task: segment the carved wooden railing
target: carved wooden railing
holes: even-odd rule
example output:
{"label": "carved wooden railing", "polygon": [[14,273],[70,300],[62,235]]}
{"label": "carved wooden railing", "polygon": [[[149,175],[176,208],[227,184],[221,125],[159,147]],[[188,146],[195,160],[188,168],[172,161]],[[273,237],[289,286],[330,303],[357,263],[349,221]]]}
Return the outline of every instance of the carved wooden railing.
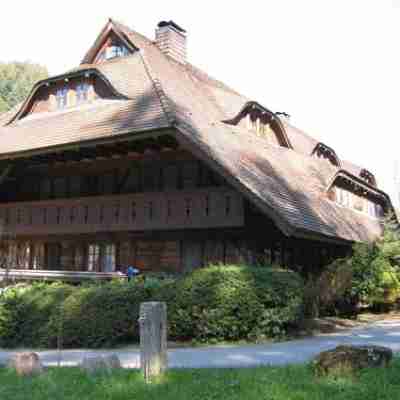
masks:
{"label": "carved wooden railing", "polygon": [[189,191],[179,191],[159,193],[147,193],[89,197],[74,199],[52,200],[0,204],[0,223],[7,231],[17,235],[81,233],[123,231],[169,230],[189,228],[232,227],[244,226],[243,200],[239,193],[227,188],[214,188],[210,189],[200,189]]}

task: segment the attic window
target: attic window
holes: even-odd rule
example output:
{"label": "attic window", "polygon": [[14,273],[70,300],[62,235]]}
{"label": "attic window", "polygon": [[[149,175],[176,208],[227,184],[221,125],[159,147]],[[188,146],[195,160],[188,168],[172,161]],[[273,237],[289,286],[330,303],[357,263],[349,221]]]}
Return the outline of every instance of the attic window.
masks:
{"label": "attic window", "polygon": [[252,114],[254,113],[251,113],[247,114],[247,128],[252,131],[261,136],[267,136],[271,133],[273,132],[273,131],[268,120],[261,115],[262,114],[258,115],[258,113]]}
{"label": "attic window", "polygon": [[114,43],[106,47],[101,51],[97,60],[97,62],[100,62],[108,60],[115,58],[123,57],[129,55],[130,53],[129,49],[124,45],[121,43]]}
{"label": "attic window", "polygon": [[56,94],[57,107],[58,109],[62,109],[66,107],[68,103],[68,88],[64,88],[57,89]]}
{"label": "attic window", "polygon": [[375,201],[363,195],[355,193],[347,189],[340,187],[335,186],[330,190],[329,197],[336,202],[342,206],[359,211],[368,215],[375,218],[384,218],[384,211],[382,206]]}
{"label": "attic window", "polygon": [[76,88],[76,94],[77,104],[81,104],[86,102],[88,101],[90,86],[88,83],[81,83],[83,84],[78,84]]}

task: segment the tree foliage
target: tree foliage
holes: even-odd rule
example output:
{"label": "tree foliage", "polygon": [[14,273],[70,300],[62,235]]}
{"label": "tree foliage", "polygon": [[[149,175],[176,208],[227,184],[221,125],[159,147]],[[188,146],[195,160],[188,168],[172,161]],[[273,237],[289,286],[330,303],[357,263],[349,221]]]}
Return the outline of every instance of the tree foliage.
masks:
{"label": "tree foliage", "polygon": [[48,77],[48,73],[47,68],[40,65],[28,62],[12,62],[8,63],[0,63],[0,113],[5,112],[24,100],[27,96],[36,82]]}
{"label": "tree foliage", "polygon": [[398,265],[398,258],[400,255],[400,236],[399,227],[393,216],[388,216],[384,223],[384,235],[373,245],[359,244],[355,246],[353,256],[351,259],[351,265],[353,273],[351,295],[356,297],[359,301],[373,305],[388,304],[392,303],[400,297],[400,269]]}
{"label": "tree foliage", "polygon": [[360,304],[371,306],[378,309],[391,306],[400,299],[400,232],[398,223],[393,215],[387,217],[384,222],[384,232],[382,237],[374,243],[359,243],[354,245],[352,256],[336,260],[325,268],[318,276],[310,278],[305,287],[305,314],[310,317],[317,317],[321,315],[344,314],[348,315],[356,313],[357,309]]}

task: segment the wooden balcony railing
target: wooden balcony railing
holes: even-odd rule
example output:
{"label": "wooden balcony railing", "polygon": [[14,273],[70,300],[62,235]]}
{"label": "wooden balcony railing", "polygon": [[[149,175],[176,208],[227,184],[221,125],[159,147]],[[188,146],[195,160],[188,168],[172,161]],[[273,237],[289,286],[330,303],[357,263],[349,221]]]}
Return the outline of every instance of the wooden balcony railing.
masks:
{"label": "wooden balcony railing", "polygon": [[200,189],[189,191],[180,191],[157,193],[147,193],[89,197],[74,199],[52,200],[0,204],[0,224],[6,231],[16,235],[49,234],[66,234],[99,232],[122,231],[171,230],[188,228],[235,227],[244,226],[243,198],[237,192],[226,188],[214,188],[212,189]]}

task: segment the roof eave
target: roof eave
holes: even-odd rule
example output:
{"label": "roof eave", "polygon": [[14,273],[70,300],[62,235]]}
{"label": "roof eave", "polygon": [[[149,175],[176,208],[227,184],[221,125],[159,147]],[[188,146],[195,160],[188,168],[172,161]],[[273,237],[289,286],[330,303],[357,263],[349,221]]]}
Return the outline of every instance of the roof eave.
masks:
{"label": "roof eave", "polygon": [[176,127],[176,131],[181,134],[176,139],[189,149],[193,154],[218,173],[229,183],[255,205],[265,214],[274,221],[274,222],[284,235],[291,236],[295,229],[282,217],[276,211],[276,210],[264,202],[245,185],[235,176],[231,175],[222,164],[199,146],[198,144],[191,140],[192,136],[190,132],[185,127],[178,123]]}

